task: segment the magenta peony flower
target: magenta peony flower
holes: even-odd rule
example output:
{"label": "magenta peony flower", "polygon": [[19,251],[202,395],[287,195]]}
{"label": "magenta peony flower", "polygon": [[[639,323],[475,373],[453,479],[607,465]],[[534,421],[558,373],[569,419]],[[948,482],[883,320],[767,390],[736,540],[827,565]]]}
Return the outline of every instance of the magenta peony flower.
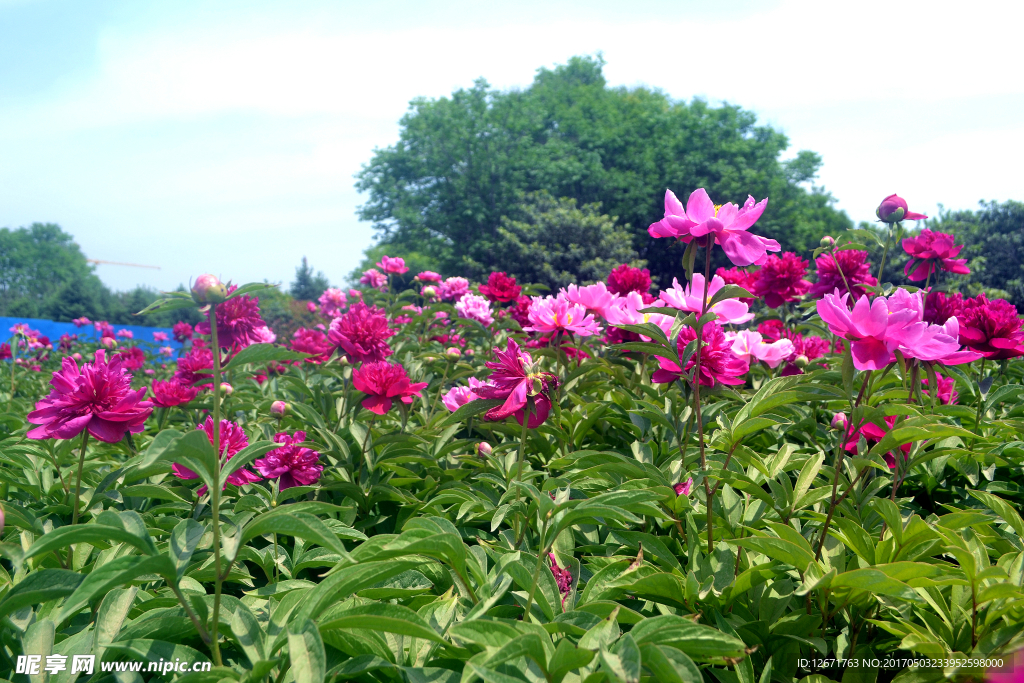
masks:
{"label": "magenta peony flower", "polygon": [[360,368],[353,371],[352,380],[354,388],[368,395],[362,402],[364,408],[379,415],[384,415],[391,409],[394,398],[398,398],[403,404],[411,404],[414,396],[418,396],[428,383],[411,383],[403,366],[382,361],[365,362]]}
{"label": "magenta peony flower", "polygon": [[[218,440],[222,466],[236,454],[248,446],[248,439],[242,427],[233,421],[221,420],[219,428]],[[255,473],[243,467],[229,475],[223,488],[229,483],[238,486],[258,481],[262,478]],[[199,479],[199,475],[190,469],[177,463],[172,463],[172,471],[177,477],[184,480]],[[212,446],[213,443],[213,416],[208,416],[204,422],[197,426],[197,430],[204,431]],[[197,495],[202,496],[209,488],[204,485],[197,491]]]}
{"label": "magenta peony flower", "polygon": [[73,346],[77,343],[77,334],[73,335],[63,334],[59,339],[58,348],[64,352],[70,351]]}
{"label": "magenta peony flower", "polygon": [[557,385],[557,378],[550,373],[540,371],[534,366],[531,356],[522,350],[514,340],[509,337],[505,352],[495,348],[495,361],[489,361],[484,364],[493,371],[486,385],[478,387],[475,391],[480,398],[504,400],[503,404],[489,410],[485,416],[485,420],[496,421],[503,420],[509,416],[514,416],[519,423],[523,424],[528,397],[533,397],[533,406],[527,424],[527,428],[537,428],[547,419],[551,405],[548,393]]}
{"label": "magenta peony flower", "polygon": [[106,321],[105,321],[94,322],[94,329],[104,338],[115,338],[114,328]]}
{"label": "magenta peony flower", "polygon": [[791,251],[778,256],[769,256],[757,274],[751,293],[764,299],[766,305],[772,308],[776,308],[787,302],[799,300],[810,289],[811,283],[803,278],[808,268],[809,262]]}
{"label": "magenta peony flower", "polygon": [[298,445],[305,441],[306,433],[300,430],[291,435],[284,433],[276,433],[273,440],[283,446],[269,452],[263,457],[254,461],[254,467],[266,480],[279,479],[281,490],[295,486],[308,486],[318,481],[325,467],[318,464],[320,454],[312,449]]}
{"label": "magenta peony flower", "polygon": [[173,326],[173,334],[176,341],[182,343],[193,338],[193,328],[188,322],[180,321]]}
{"label": "magenta peony flower", "polygon": [[491,313],[490,304],[487,298],[473,294],[467,293],[456,302],[455,307],[460,317],[475,320],[487,327],[495,321]]}
{"label": "magenta peony flower", "polygon": [[924,280],[939,269],[958,274],[969,274],[970,270],[966,265],[966,259],[955,259],[965,245],[955,245],[953,235],[944,233],[935,232],[925,229],[917,236],[901,240],[903,248],[911,258],[906,265],[905,274],[912,281]]}
{"label": "magenta peony flower", "polygon": [[328,339],[333,346],[338,348],[349,358],[350,362],[371,361],[380,361],[393,353],[386,341],[398,332],[390,328],[383,310],[359,301],[352,305],[347,313],[332,321],[328,333]]}
{"label": "magenta peony flower", "polygon": [[[318,300],[321,306],[321,312],[323,316],[333,318],[339,317],[342,313],[342,311],[347,305],[347,296],[343,291],[337,288],[327,288],[321,295]],[[312,310],[316,310],[314,305]]]}
{"label": "magenta peony flower", "polygon": [[453,386],[442,398],[443,404],[452,412],[464,405],[480,398],[476,392],[480,387],[487,386],[491,383],[482,381],[474,377],[469,377],[469,386]]}
{"label": "magenta peony flower", "polygon": [[121,359],[123,367],[131,371],[135,371],[142,368],[146,360],[144,352],[140,349],[136,347],[129,347],[119,351],[114,355]]}
{"label": "magenta peony flower", "polygon": [[441,283],[441,277],[438,273],[431,271],[423,271],[417,275],[414,279],[420,282],[426,282]]}
{"label": "magenta peony flower", "polygon": [[952,321],[960,321],[960,337],[966,346],[990,359],[1003,360],[1024,355],[1024,330],[1015,306],[1004,300],[1000,299],[989,301],[984,294],[979,294],[976,298],[963,300],[963,309]]}
{"label": "magenta peony flower", "polygon": [[121,329],[116,332],[116,337],[120,339],[133,339],[133,332],[129,330],[125,329]]}
{"label": "magenta peony flower", "polygon": [[[886,434],[895,426],[896,416],[887,416],[884,420],[888,428],[884,430],[874,423],[867,423],[849,437],[845,444],[845,448],[848,452],[857,453],[857,445],[861,436],[865,438],[869,448],[883,439]],[[896,459],[890,451],[884,457],[889,469],[896,469]],[[913,444],[909,443],[901,445],[899,449],[903,452],[904,462],[908,457]]]}
{"label": "magenta peony flower", "polygon": [[566,599],[571,591],[572,581],[572,576],[569,568],[562,568],[558,566],[554,553],[549,553],[550,569],[554,578],[560,594],[563,607]]}
{"label": "magenta peony flower", "polygon": [[197,396],[199,390],[196,387],[185,385],[175,381],[154,381],[151,387],[153,397],[152,401],[154,405],[167,408],[190,402]]}
{"label": "magenta peony flower", "polygon": [[795,347],[790,339],[783,338],[766,343],[760,333],[748,330],[742,330],[734,333],[726,333],[726,339],[731,342],[731,350],[739,358],[749,364],[752,360],[765,362],[770,368],[776,368],[785,360],[794,353]]}
{"label": "magenta peony flower", "polygon": [[[937,399],[941,404],[950,405],[956,403],[959,394],[955,390],[955,380],[950,377],[944,377],[936,372],[936,379],[938,388],[937,395]],[[921,380],[925,395],[930,396],[928,376],[924,376]]]}
{"label": "magenta peony flower", "polygon": [[610,272],[607,281],[607,288],[611,293],[624,296],[630,292],[638,292],[648,304],[654,298],[650,296],[651,279],[649,269],[641,269],[632,267],[626,264],[622,264]]}
{"label": "magenta peony flower", "polygon": [[923,321],[936,324],[944,324],[949,318],[961,315],[964,299],[960,293],[948,295],[938,291],[931,291],[926,295]]}
{"label": "magenta peony flower", "polygon": [[878,284],[876,279],[870,275],[870,264],[867,260],[868,252],[857,250],[839,250],[832,255],[823,254],[816,259],[815,263],[816,267],[817,281],[811,287],[808,293],[812,298],[819,298],[826,294],[830,294],[838,289],[842,292],[847,292],[846,284],[848,281],[854,299],[858,299],[867,293],[863,285],[874,286]]}
{"label": "magenta peony flower", "polygon": [[478,286],[479,292],[491,301],[506,303],[513,301],[520,295],[522,288],[516,284],[516,278],[513,276],[509,276],[504,272],[493,272],[489,275],[487,284]]}
{"label": "magenta peony flower", "polygon": [[291,344],[291,349],[296,352],[314,354],[314,357],[305,359],[308,363],[319,364],[328,360],[334,348],[324,333],[319,331],[305,328],[300,328],[295,331]]}
{"label": "magenta peony flower", "polygon": [[375,289],[382,290],[386,288],[387,284],[387,277],[378,270],[372,268],[365,271],[364,272],[360,279],[360,283],[365,284]]}
{"label": "magenta peony flower", "polygon": [[583,306],[570,302],[560,293],[557,297],[533,297],[529,310],[528,315],[531,326],[524,327],[524,331],[534,331],[547,334],[557,332],[575,333],[581,336],[589,336],[600,333],[600,328],[594,318]]}
{"label": "magenta peony flower", "polygon": [[907,202],[896,194],[891,194],[884,199],[876,210],[876,215],[880,221],[890,224],[904,220],[919,220],[928,218],[928,216],[909,211]]}
{"label": "magenta peony flower", "polygon": [[508,313],[521,327],[525,327],[530,324],[529,317],[529,312],[532,301],[529,296],[521,295],[515,300],[515,304],[508,309]]}
{"label": "magenta peony flower", "polygon": [[[255,343],[264,342],[266,324],[260,316],[258,298],[242,295],[227,300],[216,306],[216,316],[218,343],[221,348],[239,350]],[[205,335],[211,335],[210,321],[202,321],[195,326],[195,332]]]}
{"label": "magenta peony flower", "polygon": [[72,321],[76,327],[80,328],[85,326],[91,324],[91,322],[87,317],[83,316]]}
{"label": "magenta peony flower", "polygon": [[677,237],[685,242],[711,234],[715,235],[715,243],[720,244],[728,257],[736,266],[761,265],[766,261],[768,251],[778,251],[782,248],[777,241],[750,234],[748,230],[761,216],[767,204],[767,198],[757,203],[751,195],[742,207],[729,203],[715,205],[702,187],[690,194],[685,210],[672,192],[666,191],[666,214],[663,220],[650,226],[648,232],[653,237]]}
{"label": "magenta peony flower", "polygon": [[580,305],[589,311],[603,318],[606,317],[607,310],[614,304],[617,296],[609,291],[603,282],[581,287],[571,283],[567,289],[562,289],[558,297],[566,299],[571,303]]}
{"label": "magenta peony flower", "polygon": [[6,343],[0,343],[0,360],[6,360],[12,358],[12,352],[10,344]]}
{"label": "magenta peony flower", "polygon": [[[748,372],[749,366],[745,361],[734,354],[720,326],[714,322],[709,322],[702,327],[703,346],[701,350],[701,363],[698,374],[698,381],[703,386],[713,386],[717,383],[732,385],[740,385],[745,381],[739,378]],[[683,376],[684,372],[675,362],[657,356],[660,368],[652,374],[652,383],[669,383]],[[684,327],[677,338],[677,352],[682,356],[688,343],[696,340],[696,334],[692,327]],[[696,361],[696,354],[692,354],[684,370],[689,373]]]}
{"label": "magenta peony flower", "polygon": [[[705,297],[709,303],[711,299],[726,283],[717,275],[713,276],[710,285],[705,296],[705,279],[703,275],[695,272],[691,283],[684,288],[680,284],[677,278],[673,278],[673,285],[671,289],[660,291],[659,298],[670,306],[677,309],[691,312],[700,313],[704,305]],[[733,324],[741,324],[753,320],[754,314],[749,312],[749,306],[738,299],[725,299],[709,307],[708,311],[715,313],[720,321]]]}
{"label": "magenta peony flower", "polygon": [[154,342],[158,343],[167,342],[169,338],[168,333],[160,331],[153,332],[153,338]]}
{"label": "magenta peony flower", "polygon": [[[716,276],[721,277],[725,284],[731,284],[739,286],[752,293],[758,274],[758,270],[750,271],[737,267],[726,269],[720,266],[716,271]],[[749,306],[755,299],[749,298],[740,298],[741,301]]]}
{"label": "magenta peony flower", "polygon": [[385,273],[394,274],[403,274],[409,270],[405,263],[404,259],[400,257],[390,257],[385,255],[376,265]]}
{"label": "magenta peony flower", "polygon": [[72,439],[86,429],[94,437],[104,442],[113,443],[120,441],[126,432],[139,433],[143,431],[145,421],[152,411],[152,402],[142,400],[147,389],[131,390],[132,375],[123,368],[121,358],[115,357],[107,362],[104,350],[98,349],[95,355],[95,361],[84,365],[81,370],[73,358],[65,357],[62,361],[62,370],[54,372],[50,383],[54,387],[50,394],[36,404],[36,408],[26,416],[28,422],[38,425],[27,433],[28,438],[35,439],[59,438]]}
{"label": "magenta peony flower", "polygon": [[674,485],[673,488],[677,496],[689,496],[692,492],[694,483],[692,477],[690,477],[684,482],[680,482]]}
{"label": "magenta peony flower", "polygon": [[195,385],[201,382],[208,382],[212,381],[213,359],[212,351],[204,346],[196,345],[185,355],[177,360],[177,369],[174,375],[174,379],[181,384]]}
{"label": "magenta peony flower", "polygon": [[457,301],[469,291],[469,283],[467,279],[460,277],[449,277],[439,286],[439,294],[442,300],[447,301]]}

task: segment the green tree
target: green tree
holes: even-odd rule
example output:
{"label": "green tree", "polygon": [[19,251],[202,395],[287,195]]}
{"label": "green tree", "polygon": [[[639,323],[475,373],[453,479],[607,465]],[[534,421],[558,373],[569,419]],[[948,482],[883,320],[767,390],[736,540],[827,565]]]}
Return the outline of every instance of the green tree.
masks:
{"label": "green tree", "polygon": [[303,257],[301,265],[296,268],[296,276],[290,287],[291,296],[298,300],[315,300],[331,285],[323,272],[314,272],[312,268],[308,263],[307,258]]}
{"label": "green tree", "polygon": [[806,150],[787,162],[780,159],[788,144],[786,137],[768,126],[757,126],[756,115],[731,105],[712,107],[700,99],[678,103],[657,89],[607,87],[601,58],[575,57],[561,67],[539,70],[533,84],[525,90],[496,91],[483,80],[442,99],[416,99],[402,121],[399,139],[393,146],[378,150],[358,176],[357,188],[368,194],[359,216],[374,223],[380,243],[432,255],[446,271],[479,277],[500,264],[502,217],[512,217],[523,193],[545,190],[552,196],[575,199],[578,207],[598,203],[630,233],[633,249],[663,285],[680,272],[681,244],[649,238],[647,226],[662,217],[664,190],[673,188],[684,202],[691,190],[704,186],[716,201],[743,202],[749,193],[770,201],[756,231],[779,240],[785,249],[806,252],[825,234],[834,234],[852,225],[845,214],[834,209],[831,195],[811,184],[822,160]]}

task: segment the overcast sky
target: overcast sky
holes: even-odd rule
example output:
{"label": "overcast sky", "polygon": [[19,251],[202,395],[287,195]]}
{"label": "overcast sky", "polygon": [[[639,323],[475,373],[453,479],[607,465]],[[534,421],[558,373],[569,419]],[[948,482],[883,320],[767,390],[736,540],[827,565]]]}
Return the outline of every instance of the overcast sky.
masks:
{"label": "overcast sky", "polygon": [[1024,3],[963,3],[689,2],[455,2],[318,2],[82,0],[0,0],[0,228],[55,221],[74,236],[89,258],[160,266],[160,271],[100,265],[98,275],[116,290],[140,284],[169,289],[204,271],[238,282],[267,279],[289,283],[303,254],[337,284],[357,264],[373,230],[354,216],[361,199],[352,177],[377,149],[397,140],[399,119],[414,96],[441,97],[483,76],[496,88],[526,87],[538,67],[559,65],[574,55],[603,52],[609,84],[655,86],[684,101],[696,96],[740,105],[789,135],[794,151],[812,149],[825,159],[819,179],[854,220],[870,219],[880,198],[898,191],[916,211],[975,207],[980,199],[1024,199],[1024,85],[1020,41]]}

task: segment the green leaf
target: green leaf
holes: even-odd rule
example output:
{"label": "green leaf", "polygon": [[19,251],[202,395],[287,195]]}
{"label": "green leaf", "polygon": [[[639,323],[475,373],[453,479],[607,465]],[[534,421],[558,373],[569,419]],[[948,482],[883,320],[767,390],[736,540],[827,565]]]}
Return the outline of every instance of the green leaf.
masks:
{"label": "green leaf", "polygon": [[809,564],[815,562],[814,555],[799,545],[782,539],[765,536],[756,536],[729,541],[745,548],[765,555],[772,559],[794,566],[802,573],[806,571]]}
{"label": "green leaf", "polygon": [[108,647],[104,660],[109,661],[115,658],[111,655],[119,655],[118,659],[131,659],[152,662],[181,660],[193,663],[210,661],[202,653],[188,646],[159,640],[145,639],[131,639],[112,643]]}
{"label": "green leaf", "polygon": [[279,285],[265,282],[253,282],[240,286],[228,295],[226,299],[229,300],[244,295],[249,295],[267,290],[278,288]]}
{"label": "green leaf", "polygon": [[443,428],[460,422],[476,415],[487,411],[497,406],[502,405],[503,401],[499,399],[477,399],[462,406],[435,425],[436,428]]}
{"label": "green leaf", "polygon": [[324,645],[315,623],[310,619],[304,619],[300,621],[289,623],[287,634],[291,673],[296,683],[323,683],[326,675],[326,655]]}
{"label": "green leaf", "polygon": [[892,578],[875,568],[862,568],[840,573],[831,581],[831,589],[835,591],[841,588],[864,591],[876,595],[886,595],[917,603],[923,603],[924,601],[915,590],[905,583]]}
{"label": "green leaf", "polygon": [[654,674],[654,679],[660,683],[703,683],[704,679],[699,669],[692,659],[679,649],[650,643],[640,644],[640,650],[643,660],[643,665]]}
{"label": "green leaf", "polygon": [[159,575],[172,584],[176,579],[175,565],[167,555],[156,556],[125,556],[110,561],[89,573],[75,591],[65,602],[57,619],[57,623],[62,623],[75,614],[84,607],[116,587],[123,585],[140,576],[151,574]]}
{"label": "green leaf", "polygon": [[594,652],[585,649],[581,649],[574,645],[567,639],[563,638],[559,642],[557,647],[548,662],[547,669],[552,683],[560,683],[567,674],[589,664],[594,657]]}
{"label": "green leaf", "polygon": [[755,296],[741,286],[730,284],[726,284],[715,293],[708,302],[707,309],[710,310],[712,306],[726,299],[751,298]]}
{"label": "green leaf", "polygon": [[241,540],[243,544],[255,537],[273,533],[301,538],[331,550],[344,558],[349,558],[349,554],[339,539],[319,518],[307,513],[289,511],[287,505],[259,516],[244,528]]}
{"label": "green leaf", "polygon": [[[46,534],[34,543],[25,553],[24,560],[73,544],[84,543],[105,545],[115,542],[127,543],[147,554],[156,554],[156,548],[154,542],[145,531],[145,527],[137,513],[128,511],[118,514],[111,511],[105,511],[92,523],[61,527]],[[145,535],[139,535],[139,525]],[[128,519],[127,529],[123,518]]]}
{"label": "green leaf", "polygon": [[102,660],[103,653],[108,645],[115,641],[138,593],[138,588],[133,586],[129,588],[111,590],[101,601],[95,620],[95,628],[93,632],[93,654]]}
{"label": "green leaf", "polygon": [[630,633],[626,633],[608,649],[602,648],[598,653],[604,668],[609,671],[621,681],[628,683],[639,683],[641,671],[641,652],[634,638]]}
{"label": "green leaf", "polygon": [[272,361],[301,360],[310,355],[295,352],[274,344],[264,343],[257,343],[244,348],[235,355],[223,368],[222,372],[233,371],[245,365],[252,364],[266,364]]}
{"label": "green leaf", "polygon": [[278,443],[266,440],[262,440],[250,444],[223,463],[221,471],[221,478],[222,488],[227,482],[229,476],[240,469],[270,451],[280,447]]}
{"label": "green leaf", "polygon": [[72,594],[82,582],[85,577],[75,572],[61,569],[44,569],[30,574],[12,588],[0,602],[0,618],[17,611],[23,607],[42,603]]}
{"label": "green leaf", "polygon": [[168,545],[168,552],[174,563],[177,577],[182,577],[190,562],[192,556],[205,531],[205,527],[190,517],[178,523],[173,529]]}
{"label": "green leaf", "polygon": [[319,628],[323,631],[346,628],[354,628],[393,633],[429,640],[440,643],[445,642],[429,624],[413,610],[397,604],[373,603],[351,608],[339,613],[332,613],[330,621],[322,622]]}
{"label": "green leaf", "polygon": [[969,490],[968,493],[994,512],[1002,518],[1016,533],[1019,538],[1024,539],[1024,520],[1011,504],[1000,498],[992,494],[983,491]]}
{"label": "green leaf", "polygon": [[742,640],[705,625],[697,623],[677,615],[661,615],[645,619],[634,626],[630,632],[639,645],[649,644],[670,646],[681,650],[691,657],[703,661],[725,657],[736,658],[744,655],[746,647]]}

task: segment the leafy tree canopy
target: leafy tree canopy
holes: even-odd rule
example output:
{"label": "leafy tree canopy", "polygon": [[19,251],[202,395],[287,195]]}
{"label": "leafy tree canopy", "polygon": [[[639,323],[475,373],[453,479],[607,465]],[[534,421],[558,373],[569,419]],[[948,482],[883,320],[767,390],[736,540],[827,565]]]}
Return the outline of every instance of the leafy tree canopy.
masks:
{"label": "leafy tree canopy", "polygon": [[298,300],[316,300],[330,285],[327,277],[322,271],[314,273],[313,269],[308,263],[307,258],[303,257],[301,265],[296,268],[296,276],[290,287],[291,296]]}
{"label": "leafy tree canopy", "polygon": [[359,216],[374,223],[380,241],[398,255],[403,249],[429,254],[447,271],[478,277],[495,268],[524,274],[525,262],[510,268],[502,261],[503,219],[515,216],[523,193],[541,191],[575,200],[578,207],[600,203],[603,213],[615,216],[630,235],[633,250],[664,285],[680,272],[681,245],[650,239],[647,225],[662,217],[664,189],[674,189],[684,202],[690,191],[704,186],[716,201],[742,203],[749,194],[769,198],[768,208],[758,225],[758,232],[778,239],[786,250],[806,251],[816,246],[820,236],[850,227],[848,216],[834,208],[831,195],[810,185],[820,165],[820,156],[804,150],[787,162],[780,159],[789,144],[785,135],[767,126],[758,126],[755,114],[727,104],[716,108],[701,100],[679,103],[655,88],[608,88],[601,57],[575,57],[562,67],[540,69],[532,85],[525,90],[495,91],[483,79],[442,99],[415,99],[401,122],[400,138],[393,146],[378,150],[358,175],[357,188],[368,194]]}

